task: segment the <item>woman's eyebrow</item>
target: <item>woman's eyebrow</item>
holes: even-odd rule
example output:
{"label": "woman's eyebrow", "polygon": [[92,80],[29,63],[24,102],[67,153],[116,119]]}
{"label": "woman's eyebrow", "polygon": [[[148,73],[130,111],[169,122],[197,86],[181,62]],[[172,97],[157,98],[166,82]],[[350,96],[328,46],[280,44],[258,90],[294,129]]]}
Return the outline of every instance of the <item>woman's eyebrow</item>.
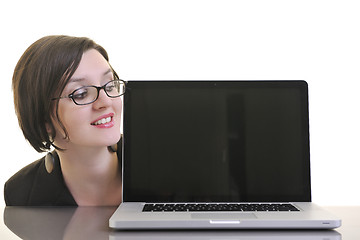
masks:
{"label": "woman's eyebrow", "polygon": [[74,82],[80,82],[86,79],[84,78],[70,78],[69,82],[73,83]]}
{"label": "woman's eyebrow", "polygon": [[104,74],[104,76],[110,73],[113,73],[112,69],[110,68],[105,72],[104,72],[103,76]]}
{"label": "woman's eyebrow", "polygon": [[[70,78],[69,82],[80,82],[85,80],[86,79],[85,77],[73,78],[74,77]],[[103,75],[104,76],[110,73],[113,73],[112,69],[110,68],[104,72]]]}

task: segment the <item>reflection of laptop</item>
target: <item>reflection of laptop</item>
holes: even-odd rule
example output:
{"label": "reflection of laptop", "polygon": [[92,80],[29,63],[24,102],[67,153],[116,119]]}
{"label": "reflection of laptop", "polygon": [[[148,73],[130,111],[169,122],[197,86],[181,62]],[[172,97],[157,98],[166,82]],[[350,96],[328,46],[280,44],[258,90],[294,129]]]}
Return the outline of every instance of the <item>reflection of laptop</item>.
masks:
{"label": "reflection of laptop", "polygon": [[129,81],[124,99],[123,184],[123,202],[109,220],[110,227],[121,229],[166,229],[273,228],[335,228],[341,225],[341,220],[325,212],[311,202],[309,144],[308,92],[306,81]]}
{"label": "reflection of laptop", "polygon": [[110,233],[109,240],[250,240],[248,239],[255,240],[341,240],[341,234],[333,230],[303,231],[304,230],[278,231],[271,230],[265,231],[247,231],[242,231],[114,231]]}

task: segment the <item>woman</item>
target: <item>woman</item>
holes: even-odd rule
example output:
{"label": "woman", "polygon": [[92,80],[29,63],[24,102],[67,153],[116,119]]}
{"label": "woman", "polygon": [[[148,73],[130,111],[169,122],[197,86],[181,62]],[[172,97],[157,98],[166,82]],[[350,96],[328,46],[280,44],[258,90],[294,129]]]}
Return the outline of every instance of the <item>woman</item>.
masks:
{"label": "woman", "polygon": [[[25,167],[9,179],[5,184],[4,191],[6,205],[49,206],[112,206],[119,205],[121,201],[121,157],[119,144],[121,136],[120,131],[122,104],[121,97],[125,90],[125,81],[119,80],[116,73],[110,65],[107,51],[90,39],[65,36],[48,36],[38,40],[29,47],[22,56],[16,66],[13,77],[13,87],[15,108],[19,123],[25,137],[38,152],[48,152],[45,157]],[[50,152],[52,148],[56,149]]]}

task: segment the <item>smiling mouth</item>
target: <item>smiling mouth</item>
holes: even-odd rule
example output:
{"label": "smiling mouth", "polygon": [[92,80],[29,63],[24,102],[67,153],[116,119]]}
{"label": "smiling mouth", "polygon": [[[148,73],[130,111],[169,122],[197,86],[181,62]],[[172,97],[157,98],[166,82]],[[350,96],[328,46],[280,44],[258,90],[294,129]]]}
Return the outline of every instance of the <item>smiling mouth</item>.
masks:
{"label": "smiling mouth", "polygon": [[91,125],[95,125],[95,126],[108,123],[112,121],[112,117],[105,117],[107,118],[103,118],[93,123],[91,123]]}

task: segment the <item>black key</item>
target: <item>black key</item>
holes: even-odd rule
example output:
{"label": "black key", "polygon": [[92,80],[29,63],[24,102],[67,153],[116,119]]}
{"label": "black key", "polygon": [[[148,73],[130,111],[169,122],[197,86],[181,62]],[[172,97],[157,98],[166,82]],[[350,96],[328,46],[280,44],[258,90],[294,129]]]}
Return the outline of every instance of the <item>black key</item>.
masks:
{"label": "black key", "polygon": [[143,211],[146,212],[159,212],[163,211],[167,212],[174,211],[186,211],[193,212],[200,211],[204,212],[211,211],[300,211],[296,207],[290,204],[270,204],[266,203],[262,204],[261,203],[251,204],[228,204],[222,203],[218,204],[214,203],[212,204],[145,204]]}

